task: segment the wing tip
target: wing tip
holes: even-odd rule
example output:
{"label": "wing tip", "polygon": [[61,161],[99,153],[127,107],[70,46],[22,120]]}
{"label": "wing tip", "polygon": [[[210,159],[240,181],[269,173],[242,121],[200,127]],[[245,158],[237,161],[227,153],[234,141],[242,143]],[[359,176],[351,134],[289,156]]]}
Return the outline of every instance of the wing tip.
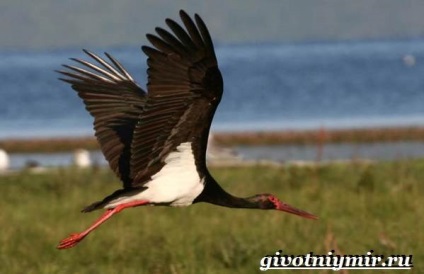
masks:
{"label": "wing tip", "polygon": [[188,15],[186,11],[182,9],[180,9],[179,12],[180,17],[187,16],[188,16]]}

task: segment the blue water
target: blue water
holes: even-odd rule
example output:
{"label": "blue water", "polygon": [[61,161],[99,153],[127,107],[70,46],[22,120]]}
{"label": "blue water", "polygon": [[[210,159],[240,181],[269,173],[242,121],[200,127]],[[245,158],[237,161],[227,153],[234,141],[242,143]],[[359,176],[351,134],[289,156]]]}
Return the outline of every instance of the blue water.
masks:
{"label": "blue water", "polygon": [[[304,129],[324,127],[332,128],[416,125],[424,125],[424,40],[407,41],[385,41],[342,43],[289,44],[216,46],[217,55],[224,80],[224,95],[215,117],[212,129],[222,131],[237,130]],[[81,101],[68,85],[57,80],[58,75],[54,71],[63,63],[70,63],[69,57],[85,57],[79,49],[71,49],[46,52],[0,52],[0,138],[16,137],[87,135],[92,135],[92,118],[87,114]],[[97,52],[107,51],[119,59],[141,85],[145,87],[145,57],[138,48],[91,49]]]}

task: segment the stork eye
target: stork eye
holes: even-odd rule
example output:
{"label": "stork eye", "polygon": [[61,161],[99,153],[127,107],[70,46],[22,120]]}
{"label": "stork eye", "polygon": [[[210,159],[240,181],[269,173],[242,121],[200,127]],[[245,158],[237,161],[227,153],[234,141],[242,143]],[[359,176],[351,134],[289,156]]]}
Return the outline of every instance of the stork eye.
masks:
{"label": "stork eye", "polygon": [[277,198],[271,195],[272,196],[269,196],[268,200],[269,198],[269,202],[270,201],[274,203],[275,203],[279,200]]}

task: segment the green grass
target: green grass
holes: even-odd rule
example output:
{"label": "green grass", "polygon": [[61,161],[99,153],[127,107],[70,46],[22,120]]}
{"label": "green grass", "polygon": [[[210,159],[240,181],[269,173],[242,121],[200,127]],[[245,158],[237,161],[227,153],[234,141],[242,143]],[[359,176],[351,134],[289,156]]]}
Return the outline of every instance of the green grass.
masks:
{"label": "green grass", "polygon": [[[144,207],[126,210],[115,216],[72,249],[59,251],[55,247],[59,241],[70,233],[83,230],[100,215],[99,211],[87,214],[78,213],[82,207],[107,195],[119,186],[118,181],[111,172],[104,170],[90,170],[62,169],[43,174],[23,173],[0,177],[0,273],[7,273],[232,273],[257,273],[261,257],[281,249],[287,254],[324,254],[332,249],[344,254],[364,254],[372,248],[376,254],[413,254],[414,274],[424,270],[420,265],[424,262],[424,227],[422,198],[424,194],[424,160],[369,165],[344,164],[315,167],[287,167],[283,168],[263,167],[212,169],[214,176],[229,192],[242,196],[248,196],[255,193],[273,193],[288,203],[318,215],[321,219],[314,221],[275,211],[231,209],[205,204],[199,204],[186,208]],[[315,273],[299,270],[291,273]],[[384,273],[401,273],[398,271],[388,271]]]}

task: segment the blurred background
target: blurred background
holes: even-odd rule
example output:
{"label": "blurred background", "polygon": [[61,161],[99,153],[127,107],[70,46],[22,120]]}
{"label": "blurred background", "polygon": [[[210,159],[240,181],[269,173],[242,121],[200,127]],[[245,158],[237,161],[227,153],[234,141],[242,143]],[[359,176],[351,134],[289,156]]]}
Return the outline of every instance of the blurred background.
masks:
{"label": "blurred background", "polygon": [[[165,27],[164,19],[169,17],[178,21],[178,9],[185,9],[189,14],[199,13],[208,26],[215,43],[218,60],[224,77],[225,92],[213,123],[213,131],[219,133],[232,132],[325,130],[365,128],[399,128],[424,126],[424,39],[424,2],[417,0],[400,1],[394,0],[379,1],[375,0],[327,0],[318,2],[313,0],[284,1],[280,0],[260,1],[164,1],[126,0],[70,1],[38,0],[37,2],[4,0],[0,5],[0,35],[0,140],[39,138],[92,136],[92,119],[85,110],[81,101],[68,85],[57,80],[58,75],[53,71],[61,68],[62,63],[70,64],[69,57],[86,58],[80,49],[85,48],[98,53],[109,52],[119,60],[134,76],[142,87],[146,84],[146,59],[139,47],[148,43],[145,34],[153,31],[156,26]],[[424,154],[422,143],[403,143],[387,157],[377,151],[387,151],[385,147],[377,147],[375,153],[364,157],[385,158],[397,155]],[[315,149],[307,150],[285,146],[273,160],[315,159]],[[369,147],[347,146],[326,158],[348,158],[359,151],[369,151]],[[258,152],[249,150],[242,152],[258,159]],[[261,158],[270,154],[262,149]]]}
{"label": "blurred background", "polygon": [[[424,273],[419,264],[424,261],[424,235],[416,228],[424,227],[422,199],[424,188],[424,0],[215,0],[211,1],[189,0],[0,0],[0,266],[4,273],[258,273],[260,258],[280,250],[285,254],[326,254],[333,249],[336,254],[365,254],[369,251],[387,256],[394,254],[413,255],[414,268],[411,273]],[[273,211],[235,210],[202,204],[186,208],[147,207],[129,210],[107,223],[73,250],[58,252],[54,246],[70,232],[85,229],[97,216],[98,212],[83,216],[78,210],[120,188],[119,180],[107,166],[93,136],[92,121],[83,104],[69,85],[58,80],[57,70],[64,64],[71,64],[70,57],[88,59],[82,52],[83,48],[102,54],[108,51],[126,67],[143,88],[146,83],[146,58],[139,47],[148,43],[145,34],[154,32],[156,26],[166,27],[164,18],[178,19],[179,9],[200,14],[206,23],[214,41],[218,60],[224,79],[224,95],[213,122],[208,158],[212,174],[228,192],[244,197],[257,193],[272,193],[288,203],[319,216],[320,220],[312,221]],[[400,273],[398,268],[383,273]],[[284,273],[307,273],[298,270]]]}

